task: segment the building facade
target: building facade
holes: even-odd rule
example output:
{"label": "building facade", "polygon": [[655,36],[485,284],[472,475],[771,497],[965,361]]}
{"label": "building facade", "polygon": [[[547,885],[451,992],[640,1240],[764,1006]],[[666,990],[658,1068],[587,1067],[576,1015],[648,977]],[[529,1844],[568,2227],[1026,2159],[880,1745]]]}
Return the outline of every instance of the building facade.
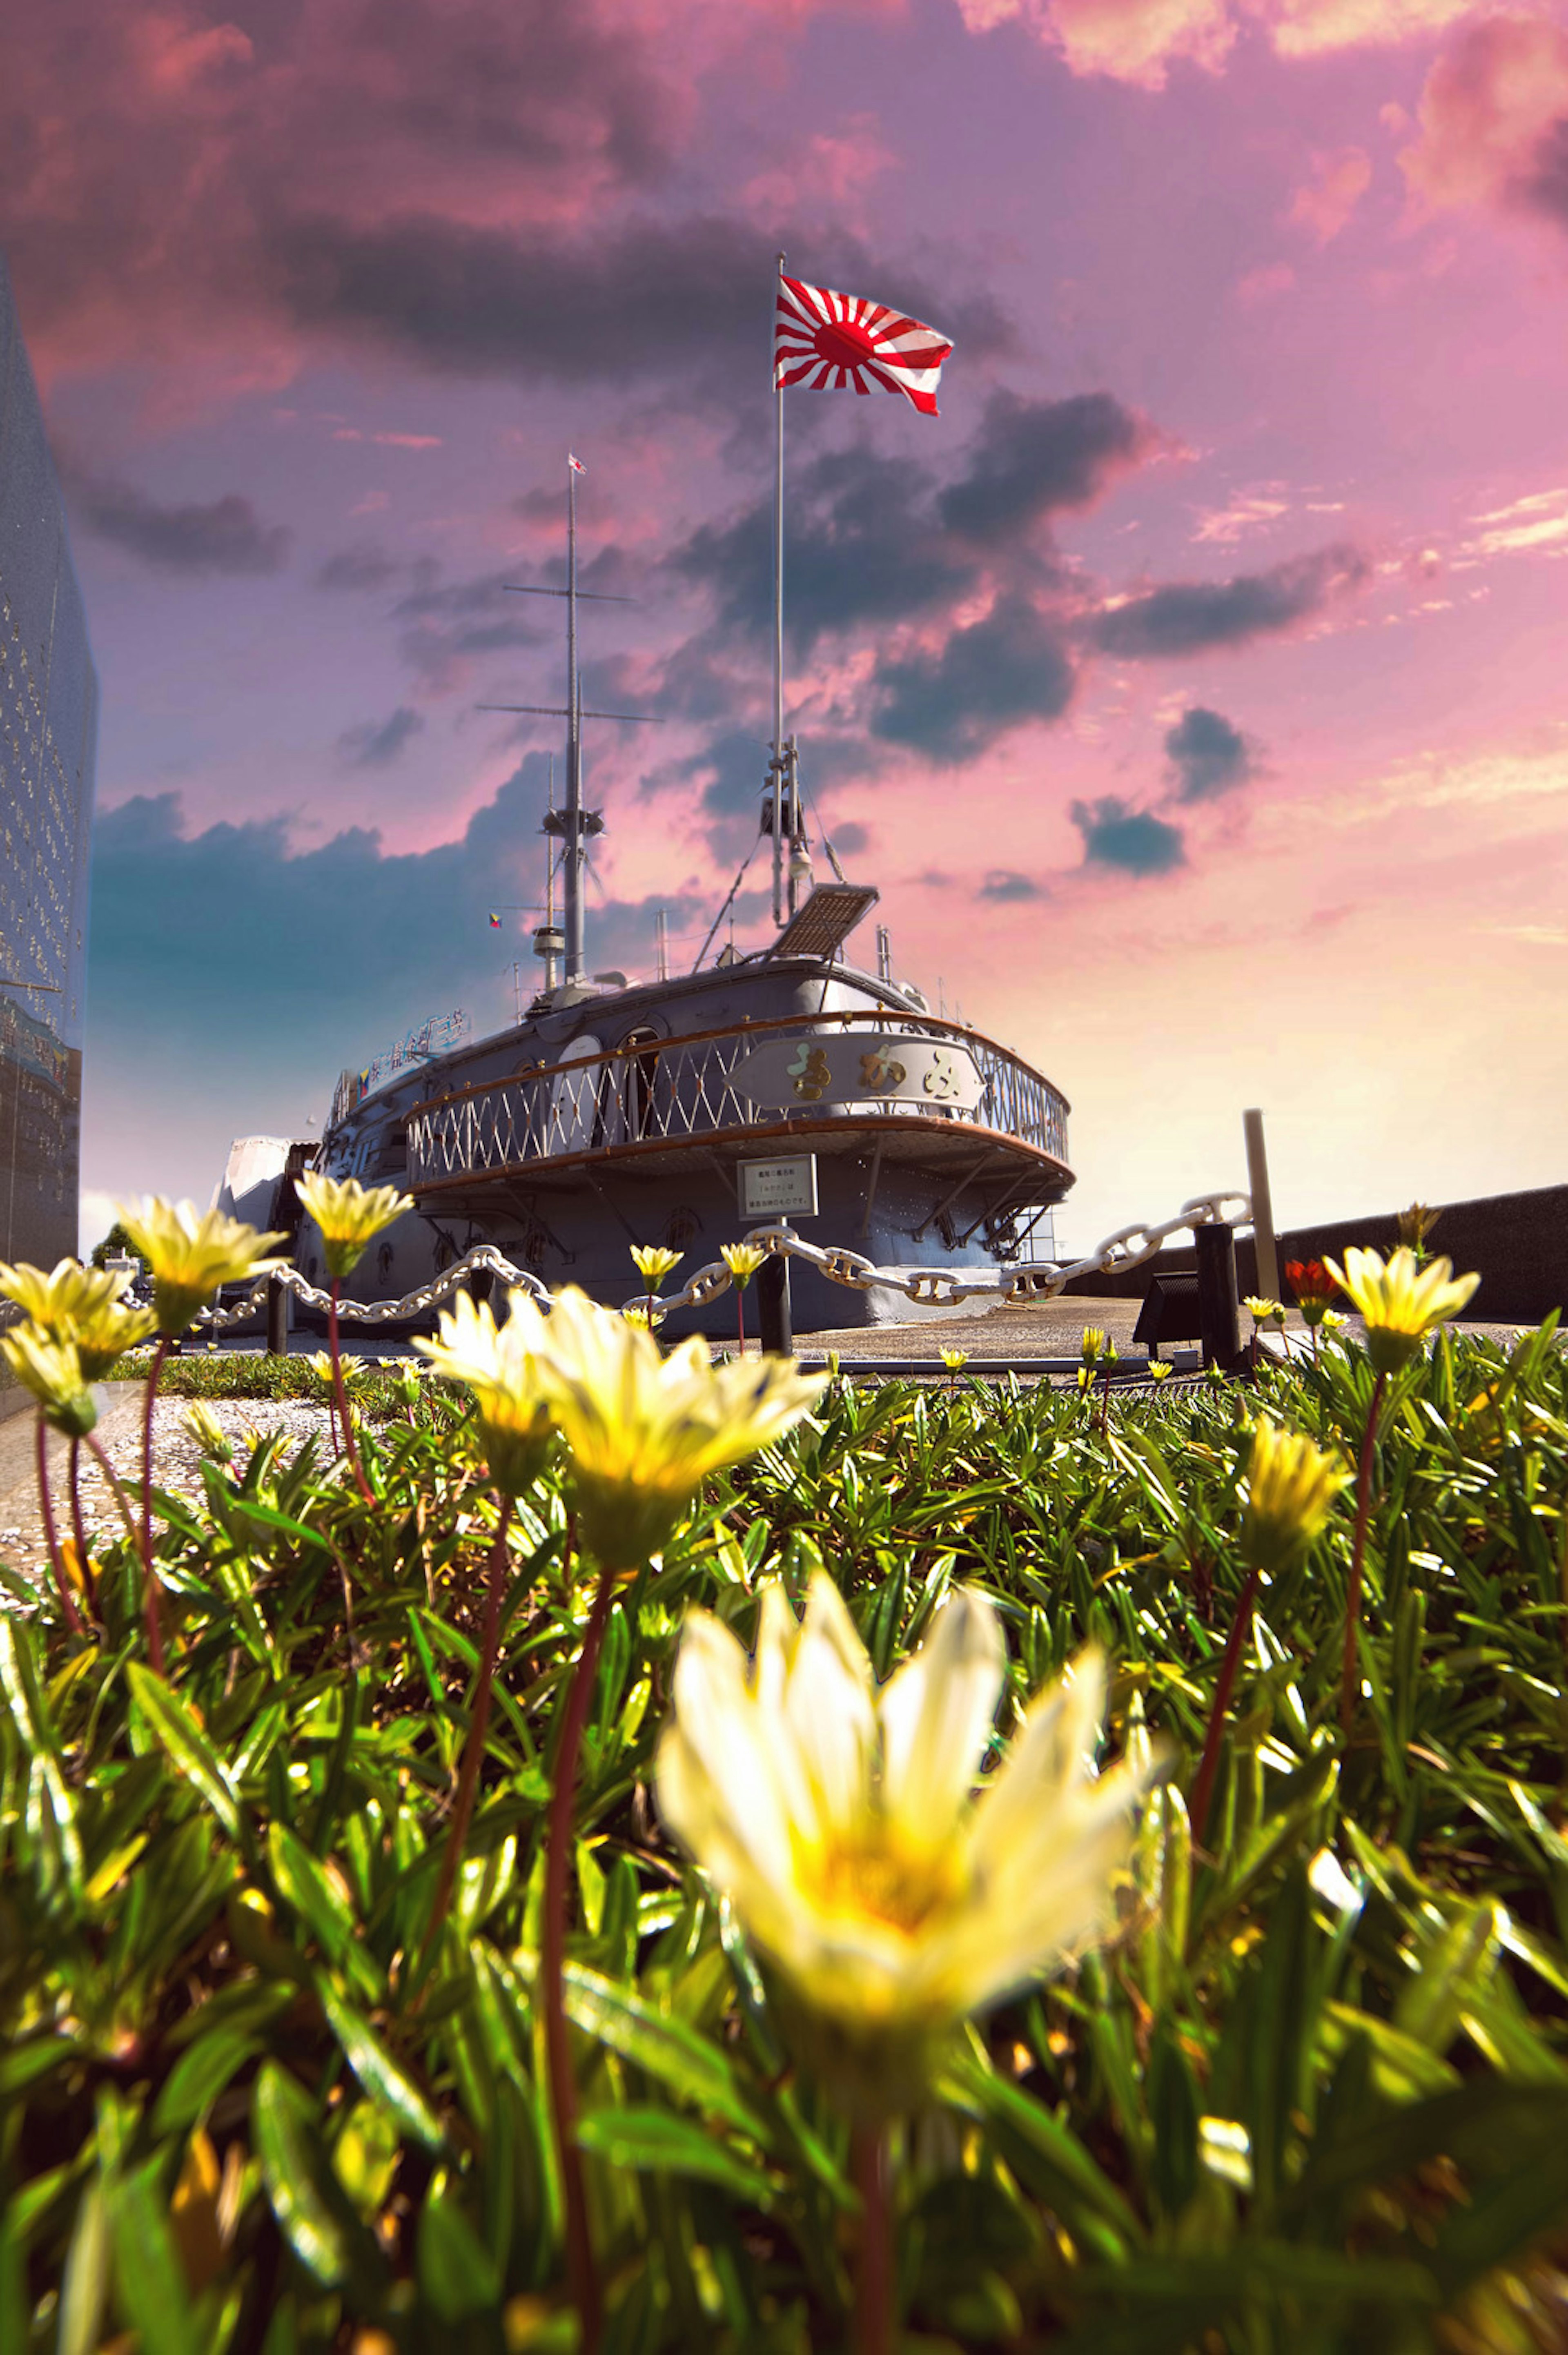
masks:
{"label": "building facade", "polygon": [[48,1266],[77,1249],[81,1072],[89,881],[98,701],[83,607],[70,559],[62,501],[4,260],[0,257],[0,1259]]}

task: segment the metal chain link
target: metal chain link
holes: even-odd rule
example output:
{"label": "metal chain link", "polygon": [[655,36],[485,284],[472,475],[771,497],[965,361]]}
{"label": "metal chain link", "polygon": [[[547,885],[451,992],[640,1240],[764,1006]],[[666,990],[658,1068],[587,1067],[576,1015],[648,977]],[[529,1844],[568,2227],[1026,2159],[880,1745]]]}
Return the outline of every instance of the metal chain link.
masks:
{"label": "metal chain link", "polygon": [[[1253,1219],[1250,1199],[1241,1192],[1216,1192],[1192,1198],[1169,1220],[1155,1227],[1135,1222],[1106,1238],[1087,1256],[1074,1263],[1029,1262],[1010,1269],[977,1270],[881,1266],[846,1246],[821,1247],[809,1242],[784,1222],[752,1229],[742,1240],[771,1256],[784,1255],[814,1267],[832,1283],[864,1292],[880,1287],[901,1293],[916,1305],[941,1307],[980,1297],[1017,1302],[1055,1298],[1070,1282],[1085,1275],[1125,1273],[1153,1257],[1170,1234],[1219,1221],[1245,1226]],[[394,1301],[368,1303],[339,1300],[338,1317],[379,1326],[418,1316],[459,1286],[471,1273],[490,1273],[528,1292],[548,1311],[551,1295],[540,1277],[510,1263],[494,1245],[476,1246],[430,1282]],[[733,1278],[720,1259],[696,1271],[680,1293],[655,1297],[661,1317],[686,1307],[704,1307],[731,1287]],[[262,1277],[242,1303],[229,1309],[202,1311],[197,1322],[215,1330],[236,1325],[256,1314],[272,1277]],[[278,1279],[305,1305],[325,1312],[330,1306],[330,1294],[311,1284],[293,1267],[278,1271]]]}
{"label": "metal chain link", "polygon": [[[493,1244],[476,1246],[431,1281],[396,1300],[366,1304],[339,1298],[338,1318],[381,1325],[417,1316],[459,1287],[471,1273],[493,1273],[513,1286],[529,1290],[543,1308],[550,1305],[549,1289],[531,1272],[517,1268]],[[272,1279],[271,1274],[261,1277],[241,1303],[223,1310],[202,1309],[196,1322],[210,1329],[224,1329],[257,1315]],[[331,1294],[310,1284],[295,1268],[286,1267],[274,1271],[278,1281],[305,1305],[326,1313],[331,1307]]]}

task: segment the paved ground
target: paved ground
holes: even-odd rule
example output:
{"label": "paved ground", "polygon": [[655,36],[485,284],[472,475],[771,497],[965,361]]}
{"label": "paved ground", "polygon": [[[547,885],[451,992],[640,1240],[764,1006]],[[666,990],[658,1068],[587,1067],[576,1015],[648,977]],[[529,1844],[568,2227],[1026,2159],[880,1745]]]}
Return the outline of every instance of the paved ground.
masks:
{"label": "paved ground", "polygon": [[[803,1354],[837,1350],[845,1360],[928,1358],[937,1361],[944,1346],[965,1349],[972,1357],[1029,1359],[1076,1355],[1085,1327],[1104,1328],[1124,1355],[1129,1351],[1142,1302],[1083,1295],[1023,1305],[1001,1304],[982,1315],[800,1336],[796,1342]],[[1525,1327],[1475,1323],[1456,1325],[1455,1330],[1511,1341]],[[1298,1346],[1309,1346],[1307,1327],[1297,1310],[1289,1311],[1286,1331],[1302,1337]],[[1243,1309],[1240,1321],[1243,1340],[1251,1334],[1251,1319]],[[1351,1317],[1349,1332],[1360,1331],[1360,1319]]]}

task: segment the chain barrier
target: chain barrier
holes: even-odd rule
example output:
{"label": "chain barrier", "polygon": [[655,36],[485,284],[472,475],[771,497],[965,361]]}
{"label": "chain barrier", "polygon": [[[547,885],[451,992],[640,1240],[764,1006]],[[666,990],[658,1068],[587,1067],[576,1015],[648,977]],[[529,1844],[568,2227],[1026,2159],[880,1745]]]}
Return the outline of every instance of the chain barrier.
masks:
{"label": "chain barrier", "polygon": [[[752,1229],[742,1240],[769,1255],[798,1259],[840,1286],[864,1291],[875,1288],[901,1292],[916,1305],[945,1307],[976,1297],[1015,1302],[1052,1299],[1079,1276],[1125,1273],[1154,1256],[1171,1234],[1211,1223],[1249,1224],[1252,1217],[1251,1199],[1240,1192],[1216,1192],[1192,1198],[1169,1220],[1156,1227],[1136,1222],[1105,1238],[1089,1256],[1069,1263],[1040,1261],[993,1270],[881,1266],[845,1245],[824,1247],[811,1243],[783,1222]],[[339,1299],[338,1317],[379,1326],[420,1316],[475,1273],[487,1273],[528,1292],[547,1311],[552,1296],[539,1276],[514,1265],[492,1244],[475,1247],[434,1278],[397,1300],[370,1303]],[[661,1318],[684,1308],[706,1306],[731,1287],[733,1278],[720,1259],[696,1271],[680,1293],[653,1297]],[[257,1315],[272,1277],[264,1275],[239,1305],[201,1313],[197,1323],[208,1329],[224,1329]],[[327,1312],[331,1296],[291,1267],[277,1271],[277,1278],[306,1306]]]}

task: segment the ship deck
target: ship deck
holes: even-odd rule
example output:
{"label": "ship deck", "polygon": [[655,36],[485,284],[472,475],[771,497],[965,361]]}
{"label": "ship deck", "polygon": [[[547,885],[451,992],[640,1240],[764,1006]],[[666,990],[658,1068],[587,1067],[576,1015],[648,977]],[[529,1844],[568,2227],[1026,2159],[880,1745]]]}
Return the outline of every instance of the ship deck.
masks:
{"label": "ship deck", "polygon": [[[408,1189],[423,1209],[507,1213],[528,1194],[571,1190],[612,1172],[632,1182],[719,1172],[730,1185],[738,1161],[796,1152],[870,1159],[869,1190],[902,1165],[951,1182],[951,1199],[977,1188],[992,1213],[1008,1202],[1054,1203],[1073,1182],[1065,1156],[1065,1101],[1041,1074],[979,1033],[928,1018],[895,1022],[885,1013],[848,1012],[752,1023],[671,1039],[647,1041],[475,1084],[416,1106],[408,1116]],[[793,1104],[760,1101],[751,1089],[819,1098]],[[800,1070],[799,1081],[769,1078]]]}

